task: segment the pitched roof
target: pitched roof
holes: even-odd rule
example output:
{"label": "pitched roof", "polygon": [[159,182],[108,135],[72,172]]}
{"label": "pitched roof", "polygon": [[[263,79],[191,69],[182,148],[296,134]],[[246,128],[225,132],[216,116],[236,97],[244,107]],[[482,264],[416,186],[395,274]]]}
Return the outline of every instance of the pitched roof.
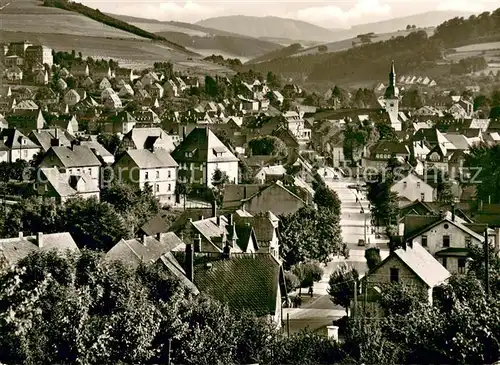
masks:
{"label": "pitched roof", "polygon": [[39,236],[26,236],[11,238],[0,239],[0,258],[1,258],[10,265],[14,265],[32,252],[37,250],[48,251],[54,249],[60,251],[70,250],[75,252],[79,250],[70,233],[66,232],[60,233],[49,233],[43,234],[43,243],[40,249],[37,238]]}
{"label": "pitched roof", "polygon": [[91,151],[95,151],[95,154],[104,158],[111,157],[113,157],[113,154],[106,149],[103,145],[96,141],[90,140],[92,141],[81,141],[80,144],[81,146],[88,147]]}
{"label": "pitched roof", "polygon": [[52,150],[55,155],[59,158],[64,167],[70,168],[75,167],[100,166],[101,164],[90,148],[86,146],[82,146],[74,145],[73,147],[61,146],[57,147],[53,147],[48,151]]}
{"label": "pitched roof", "polygon": [[128,150],[126,153],[134,162],[139,168],[144,169],[154,168],[177,167],[178,165],[175,161],[170,155],[167,151],[159,149],[154,152],[144,149],[139,149],[137,150]]}
{"label": "pitched roof", "polygon": [[[275,315],[281,268],[278,262],[270,254],[232,254],[229,259],[216,259],[195,255],[194,270],[194,282],[200,291],[228,305],[230,309],[237,311],[248,310],[253,312],[258,316]],[[207,267],[207,263],[211,263],[211,267]]]}
{"label": "pitched roof", "polygon": [[386,154],[409,154],[409,150],[407,146],[407,145],[404,144],[397,141],[395,141],[381,140],[373,146],[371,150],[371,154],[377,154],[381,153]]}
{"label": "pitched roof", "polygon": [[393,253],[410,268],[428,287],[432,288],[446,281],[451,275],[446,268],[437,261],[427,250],[417,243],[413,243],[413,248],[409,247],[397,249]]}
{"label": "pitched roof", "polygon": [[[0,132],[0,139],[3,139],[3,144],[7,147],[11,149],[28,148],[34,149],[40,147],[37,145],[17,129],[5,129]],[[21,143],[25,140],[25,144]]]}
{"label": "pitched roof", "polygon": [[40,170],[43,175],[45,181],[50,184],[60,197],[72,197],[77,195],[80,193],[94,193],[100,191],[98,184],[92,177],[84,173],[78,176],[64,174],[59,172],[58,168],[54,167],[52,168],[41,168]]}
{"label": "pitched roof", "polygon": [[[238,162],[239,160],[215,135],[208,127],[195,127],[183,140],[172,153],[173,158],[177,161],[218,162]],[[187,156],[185,155],[191,153]]]}
{"label": "pitched roof", "polygon": [[172,151],[175,149],[175,145],[173,141],[173,138],[160,128],[158,127],[152,127],[150,128],[133,128],[123,137],[130,140],[131,140],[137,149],[152,149],[155,144],[161,144],[166,150]]}
{"label": "pitched roof", "polygon": [[258,184],[225,184],[224,190],[223,205],[224,209],[228,209],[239,208],[241,205],[243,200],[255,195],[258,192],[266,187],[262,185]]}
{"label": "pitched roof", "polygon": [[165,254],[170,252],[176,247],[182,244],[182,240],[170,231],[169,233],[162,233],[159,240],[155,237],[149,237],[137,238],[126,240],[122,239],[105,254],[106,259],[124,261],[136,267],[142,262],[147,263],[155,262]]}

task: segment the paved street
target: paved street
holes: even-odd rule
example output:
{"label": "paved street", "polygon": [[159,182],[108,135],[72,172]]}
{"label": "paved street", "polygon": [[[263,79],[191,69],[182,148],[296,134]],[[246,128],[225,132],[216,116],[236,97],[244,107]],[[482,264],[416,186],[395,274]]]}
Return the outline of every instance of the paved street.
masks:
{"label": "paved street", "polygon": [[[314,294],[319,296],[300,308],[285,309],[285,319],[288,312],[290,320],[290,332],[295,332],[306,327],[315,330],[331,324],[333,319],[337,319],[345,315],[345,309],[333,305],[327,293],[329,278],[332,272],[340,265],[344,263],[355,266],[361,275],[365,274],[367,270],[366,261],[364,257],[366,247],[376,246],[380,248],[382,260],[389,255],[387,244],[384,240],[377,239],[371,234],[369,204],[363,192],[358,195],[355,190],[351,189],[347,186],[356,183],[345,179],[327,181],[327,185],[338,194],[342,204],[341,223],[343,238],[349,249],[349,256],[347,260],[343,257],[333,257],[331,262],[324,266],[324,274],[322,280],[314,285]],[[366,222],[366,238],[367,246],[363,247],[358,246],[359,239],[365,239],[365,220]],[[355,201],[357,196],[360,201]],[[364,208],[364,214],[360,211]]]}

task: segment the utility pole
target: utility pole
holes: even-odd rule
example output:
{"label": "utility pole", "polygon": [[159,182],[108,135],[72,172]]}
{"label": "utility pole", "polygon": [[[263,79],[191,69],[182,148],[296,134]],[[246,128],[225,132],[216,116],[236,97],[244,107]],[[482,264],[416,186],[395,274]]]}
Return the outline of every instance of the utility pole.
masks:
{"label": "utility pole", "polygon": [[171,352],[172,354],[171,345],[171,339],[169,339],[168,342],[168,350],[167,365],[171,365]]}
{"label": "utility pole", "polygon": [[484,235],[485,245],[484,249],[485,253],[485,276],[486,274],[485,281],[485,287],[486,297],[489,298],[490,293],[489,272],[489,252],[488,231],[488,227],[487,225],[485,231]]}
{"label": "utility pole", "polygon": [[287,324],[286,322],[287,330],[287,337],[290,337],[290,330],[289,317],[289,313],[287,313]]}
{"label": "utility pole", "polygon": [[357,297],[358,293],[357,292],[358,288],[357,287],[357,283],[355,279],[354,282],[354,306],[352,312],[352,318],[355,318],[357,313],[357,307],[358,301]]}

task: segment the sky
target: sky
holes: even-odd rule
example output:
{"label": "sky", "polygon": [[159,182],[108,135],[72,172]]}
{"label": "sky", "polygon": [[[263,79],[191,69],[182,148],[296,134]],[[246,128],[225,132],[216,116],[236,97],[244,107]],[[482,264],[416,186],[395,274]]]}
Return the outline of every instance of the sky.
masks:
{"label": "sky", "polygon": [[445,10],[471,12],[491,11],[500,6],[498,0],[342,0],[323,1],[274,0],[270,1],[262,0],[190,0],[186,1],[170,0],[110,0],[106,1],[92,0],[81,0],[85,4],[98,9],[104,12],[169,21],[173,20],[193,23],[208,18],[229,15],[276,16],[306,21],[327,28],[347,28],[353,25],[373,22],[435,10]]}

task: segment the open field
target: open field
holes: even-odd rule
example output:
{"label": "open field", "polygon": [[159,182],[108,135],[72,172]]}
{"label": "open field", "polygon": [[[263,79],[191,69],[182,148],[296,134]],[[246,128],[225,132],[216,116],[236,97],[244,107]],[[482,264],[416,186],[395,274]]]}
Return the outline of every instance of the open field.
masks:
{"label": "open field", "polygon": [[[2,30],[13,32],[54,33],[72,35],[79,35],[84,34],[90,37],[103,37],[122,38],[141,39],[141,37],[103,24],[79,14],[60,9],[41,6],[43,2],[34,0],[12,0],[9,5],[5,6],[0,12],[0,22]],[[8,4],[8,1],[3,1],[4,5]]]}
{"label": "open field", "polygon": [[469,45],[461,47],[454,49],[458,52],[456,53],[465,52],[479,52],[493,50],[500,50],[500,42],[491,42],[489,43],[482,43]]}
{"label": "open field", "polygon": [[208,33],[203,31],[191,29],[171,24],[172,23],[152,22],[131,22],[131,24],[145,30],[153,33],[170,32],[177,32],[184,33],[191,36],[196,36],[203,37],[211,33]]}

